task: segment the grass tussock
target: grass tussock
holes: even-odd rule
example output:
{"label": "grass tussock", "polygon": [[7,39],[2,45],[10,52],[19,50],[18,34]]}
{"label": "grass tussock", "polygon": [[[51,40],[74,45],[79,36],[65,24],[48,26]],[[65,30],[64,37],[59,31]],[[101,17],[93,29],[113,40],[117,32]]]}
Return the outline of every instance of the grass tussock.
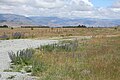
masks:
{"label": "grass tussock", "polygon": [[[63,43],[51,45],[41,46],[40,48],[36,49],[36,53],[34,55],[32,59],[33,59],[31,64],[32,66],[31,70],[33,75],[41,77],[40,78],[40,80],[120,80],[120,37],[102,37],[98,38],[93,38],[89,40],[80,40],[68,41],[64,41]],[[72,45],[72,49],[71,47]]]}
{"label": "grass tussock", "polygon": [[[49,66],[46,71],[38,73],[36,75],[41,77],[40,80],[76,80],[119,80],[120,78],[120,58],[119,59],[120,55],[120,37],[115,37],[107,38],[103,37],[105,38],[94,38],[88,41],[79,41],[78,48],[74,52],[70,51],[71,52],[62,51],[57,51],[57,54],[53,52],[50,52],[46,54],[40,54],[43,56],[38,59],[42,61],[43,61]],[[38,53],[39,55],[39,52]]]}

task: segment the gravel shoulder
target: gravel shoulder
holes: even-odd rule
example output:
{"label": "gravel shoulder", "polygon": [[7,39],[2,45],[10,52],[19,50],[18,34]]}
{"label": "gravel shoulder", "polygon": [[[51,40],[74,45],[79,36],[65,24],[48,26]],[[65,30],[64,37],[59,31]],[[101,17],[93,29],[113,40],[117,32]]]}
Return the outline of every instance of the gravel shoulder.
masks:
{"label": "gravel shoulder", "polygon": [[[32,78],[30,79],[30,77],[26,76],[26,74],[24,74],[16,72],[3,72],[4,70],[9,68],[10,64],[10,59],[8,55],[8,52],[12,51],[15,52],[19,50],[25,49],[28,48],[36,48],[40,46],[41,45],[51,44],[56,43],[59,41],[57,40],[41,40],[27,39],[16,39],[12,40],[0,40],[0,80],[9,80],[7,79],[8,77],[14,75],[12,76],[17,76],[13,79],[15,80],[36,80],[34,79],[31,77]],[[25,77],[28,77],[28,79],[25,79]]]}

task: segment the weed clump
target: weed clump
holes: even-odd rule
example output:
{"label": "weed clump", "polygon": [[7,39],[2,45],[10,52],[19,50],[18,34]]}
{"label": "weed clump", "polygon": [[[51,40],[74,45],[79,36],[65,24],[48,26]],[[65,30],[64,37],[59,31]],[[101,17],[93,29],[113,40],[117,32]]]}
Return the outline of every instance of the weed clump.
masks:
{"label": "weed clump", "polygon": [[72,40],[74,41],[67,41],[65,42],[63,41],[57,44],[52,44],[48,45],[50,44],[42,46],[39,47],[40,51],[43,51],[44,53],[49,52],[57,52],[55,53],[60,52],[64,52],[62,51],[67,52],[73,52],[77,50],[78,46],[78,41],[76,40]]}
{"label": "weed clump", "polygon": [[24,34],[19,32],[16,32],[12,34],[12,38],[14,39],[18,39],[23,38],[26,36]]}
{"label": "weed clump", "polygon": [[47,70],[46,65],[41,61],[40,60],[39,56],[35,55],[35,50],[31,49],[22,49],[24,50],[17,51],[17,53],[12,52],[14,51],[8,52],[8,53],[11,60],[12,66],[11,64],[11,68],[14,69],[10,71],[22,71],[20,70],[24,69],[24,71],[29,72],[27,73],[32,72],[33,75],[37,75],[36,74],[44,71]]}
{"label": "weed clump", "polygon": [[9,37],[4,31],[4,33],[1,37],[0,35],[0,39],[4,40],[8,40],[9,38]]}
{"label": "weed clump", "polygon": [[33,49],[26,49],[18,51],[17,52],[17,53],[12,52],[14,51],[8,52],[8,53],[12,63],[16,65],[18,64],[22,64],[27,65],[31,64],[32,57],[35,52]]}

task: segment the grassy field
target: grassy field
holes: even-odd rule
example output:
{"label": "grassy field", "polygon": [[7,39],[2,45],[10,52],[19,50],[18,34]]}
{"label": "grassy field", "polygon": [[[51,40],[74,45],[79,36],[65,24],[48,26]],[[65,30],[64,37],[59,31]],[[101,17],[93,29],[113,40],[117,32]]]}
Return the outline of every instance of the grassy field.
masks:
{"label": "grassy field", "polygon": [[71,52],[63,51],[63,50],[55,52],[53,48],[52,50],[54,51],[47,51],[47,50],[44,52],[39,52],[34,55],[38,56],[35,58],[39,60],[37,61],[40,61],[42,66],[41,69],[37,69],[37,71],[35,71],[34,75],[36,75],[40,77],[40,80],[120,80],[120,37],[112,37],[108,38],[104,37],[105,38],[94,38],[90,40],[82,41],[84,40],[78,40],[78,45],[77,50],[69,51]]}
{"label": "grassy field", "polygon": [[74,36],[93,36],[100,35],[98,36],[113,35],[118,35],[120,32],[120,28],[117,29],[113,28],[33,28],[33,30],[30,29],[32,28],[16,28],[12,29],[8,28],[0,28],[0,36],[5,35],[9,36],[11,38],[14,33],[18,32],[25,35],[23,36],[26,38],[42,38],[59,37]]}
{"label": "grassy field", "polygon": [[[52,29],[32,29],[34,30],[28,29],[22,29],[17,28],[12,30],[8,29],[0,29],[2,35],[5,31],[7,35],[15,32],[20,32],[25,33],[26,36],[28,33],[28,36],[26,37],[31,38],[51,37],[70,36],[93,36],[92,38],[88,39],[78,39],[80,38],[70,41],[72,40],[65,40],[58,44],[42,46],[36,49],[35,48],[35,53],[30,57],[29,58],[28,55],[26,60],[25,56],[23,57],[24,53],[21,58],[18,58],[19,59],[15,65],[20,66],[19,69],[22,67],[27,65],[28,66],[26,70],[24,71],[31,72],[33,76],[34,75],[39,77],[39,80],[120,80],[120,29],[108,28],[85,28],[79,29],[81,28],[75,29],[58,28]],[[34,37],[31,37],[31,35],[34,35]],[[21,61],[21,59],[22,59],[24,60]],[[18,63],[19,61],[20,60],[20,63]],[[98,37],[93,37],[96,36]],[[33,62],[28,62],[31,61]],[[33,67],[28,67],[31,66]]]}

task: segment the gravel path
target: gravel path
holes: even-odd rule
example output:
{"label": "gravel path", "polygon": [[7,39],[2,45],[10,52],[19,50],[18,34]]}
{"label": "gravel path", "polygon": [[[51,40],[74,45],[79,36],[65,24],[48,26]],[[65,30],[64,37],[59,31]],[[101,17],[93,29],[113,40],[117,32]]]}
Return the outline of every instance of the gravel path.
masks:
{"label": "gravel path", "polygon": [[13,51],[16,52],[16,51],[28,48],[36,48],[40,46],[41,45],[51,44],[59,42],[56,40],[39,40],[25,39],[17,39],[13,40],[0,40],[0,80],[9,80],[5,78],[9,78],[7,77],[14,75],[18,76],[13,79],[15,80],[34,80],[32,77],[31,79],[27,78],[25,79],[25,76],[27,75],[15,72],[3,72],[3,70],[8,69],[10,65],[10,60],[8,54],[9,51]]}

